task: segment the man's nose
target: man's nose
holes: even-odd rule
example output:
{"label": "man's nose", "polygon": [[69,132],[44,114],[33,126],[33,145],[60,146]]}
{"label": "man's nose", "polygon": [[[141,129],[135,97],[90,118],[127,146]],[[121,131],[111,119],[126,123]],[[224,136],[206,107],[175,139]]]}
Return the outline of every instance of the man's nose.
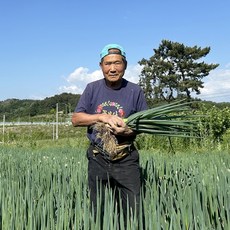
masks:
{"label": "man's nose", "polygon": [[114,63],[112,63],[110,67],[110,71],[114,72],[115,70],[116,72],[116,68]]}

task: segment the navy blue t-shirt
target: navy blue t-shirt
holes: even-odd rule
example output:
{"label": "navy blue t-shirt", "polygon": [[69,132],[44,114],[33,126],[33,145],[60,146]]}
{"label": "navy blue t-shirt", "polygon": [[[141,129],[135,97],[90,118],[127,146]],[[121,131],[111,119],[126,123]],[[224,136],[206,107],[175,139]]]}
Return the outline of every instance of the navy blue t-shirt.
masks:
{"label": "navy blue t-shirt", "polygon": [[[105,113],[119,116],[120,117],[125,118],[129,116],[134,113],[147,109],[147,106],[143,91],[139,85],[135,84],[124,79],[122,81],[122,86],[118,89],[113,89],[109,88],[106,84],[105,79],[102,79],[95,81],[88,84],[85,89],[79,100],[77,107],[75,108],[75,112],[84,112],[90,114],[98,114]],[[95,142],[95,134],[89,126],[87,135],[91,142]],[[136,137],[127,137],[117,136],[118,142],[120,143],[129,139],[133,139]]]}

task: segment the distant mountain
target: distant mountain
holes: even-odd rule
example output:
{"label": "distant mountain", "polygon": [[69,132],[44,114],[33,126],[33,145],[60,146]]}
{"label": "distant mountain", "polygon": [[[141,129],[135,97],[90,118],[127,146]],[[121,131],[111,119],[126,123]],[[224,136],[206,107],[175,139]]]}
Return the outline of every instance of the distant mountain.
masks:
{"label": "distant mountain", "polygon": [[63,94],[52,96],[54,97],[48,97],[42,100],[38,100],[24,99],[23,100],[17,99],[8,99],[4,101],[0,101],[0,117],[4,117],[2,116],[5,115],[7,121],[17,120],[20,116],[23,120],[28,120],[28,117],[32,117],[40,115],[50,114],[55,113],[57,102],[58,104],[58,110],[61,111],[66,114],[69,113],[73,112],[80,97],[80,94],[62,93]]}

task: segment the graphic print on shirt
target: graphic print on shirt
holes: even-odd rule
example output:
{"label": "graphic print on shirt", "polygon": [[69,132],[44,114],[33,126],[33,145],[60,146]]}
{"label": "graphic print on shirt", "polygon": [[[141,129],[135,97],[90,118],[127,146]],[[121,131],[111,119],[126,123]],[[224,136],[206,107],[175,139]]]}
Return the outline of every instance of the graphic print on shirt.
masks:
{"label": "graphic print on shirt", "polygon": [[104,102],[98,105],[96,111],[94,111],[98,114],[106,113],[107,114],[116,115],[122,118],[126,117],[125,116],[125,112],[123,108],[119,103],[110,101],[106,101],[108,102]]}

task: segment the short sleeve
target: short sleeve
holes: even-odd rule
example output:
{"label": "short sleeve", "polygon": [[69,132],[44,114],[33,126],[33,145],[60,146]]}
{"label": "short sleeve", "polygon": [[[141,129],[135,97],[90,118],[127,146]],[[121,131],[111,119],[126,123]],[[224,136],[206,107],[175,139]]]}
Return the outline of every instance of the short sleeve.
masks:
{"label": "short sleeve", "polygon": [[75,109],[75,112],[87,112],[89,110],[90,104],[91,92],[92,92],[89,85],[87,85],[79,100],[79,101]]}

